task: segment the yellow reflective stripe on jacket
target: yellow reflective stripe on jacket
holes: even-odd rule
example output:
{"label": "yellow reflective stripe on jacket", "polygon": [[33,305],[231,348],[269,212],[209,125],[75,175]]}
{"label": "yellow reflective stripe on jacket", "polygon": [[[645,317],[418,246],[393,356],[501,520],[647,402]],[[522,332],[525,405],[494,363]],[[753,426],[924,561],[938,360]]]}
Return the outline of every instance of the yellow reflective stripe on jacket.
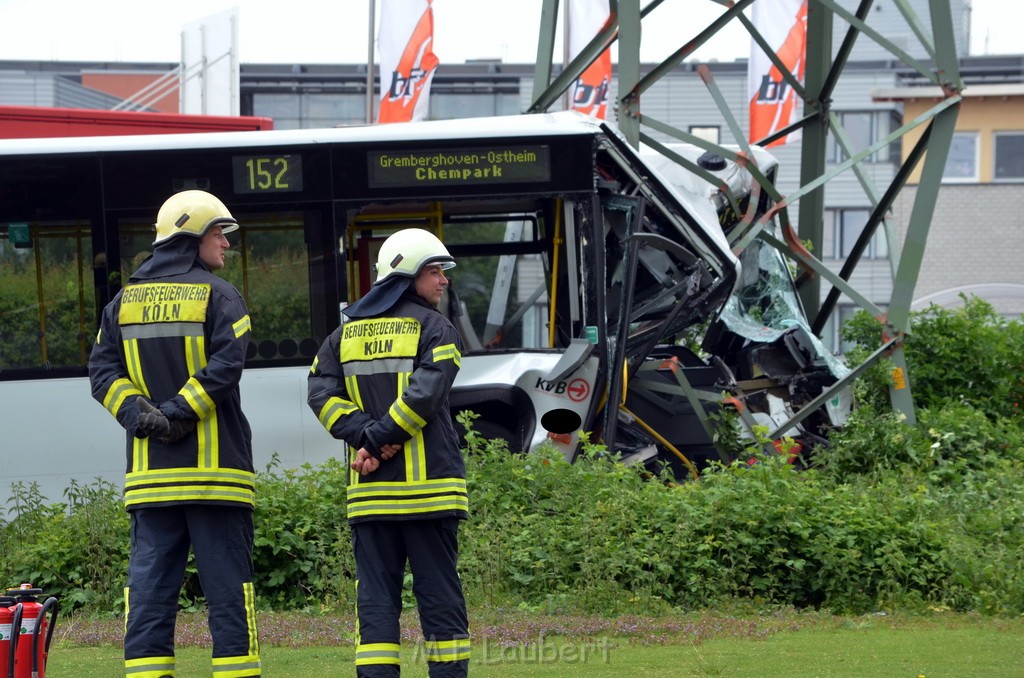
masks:
{"label": "yellow reflective stripe on jacket", "polygon": [[129,507],[143,503],[176,502],[228,502],[242,504],[249,506],[255,506],[255,493],[249,489],[226,487],[194,486],[174,486],[159,488],[147,488],[135,490],[126,490],[125,495],[125,506]]}
{"label": "yellow reflective stripe on jacket", "polygon": [[326,402],[318,415],[319,422],[329,431],[340,417],[350,414],[359,410],[355,403],[338,397],[331,397]]}
{"label": "yellow reflective stripe on jacket", "polygon": [[437,363],[447,359],[453,360],[457,367],[461,367],[461,354],[455,344],[447,344],[433,348],[433,359],[435,363]]}
{"label": "yellow reflective stripe on jacket", "polygon": [[116,380],[110,385],[103,401],[103,406],[115,417],[126,399],[144,394],[131,380],[122,378]]}
{"label": "yellow reflective stripe on jacket", "polygon": [[179,391],[186,401],[200,418],[204,418],[214,411],[215,404],[202,385],[195,377],[191,377]]}
{"label": "yellow reflective stripe on jacket", "polygon": [[250,316],[247,314],[233,324],[232,327],[236,338],[241,338],[245,333],[251,329],[251,323]]}
{"label": "yellow reflective stripe on jacket", "polygon": [[364,409],[358,379],[353,375],[345,375],[345,382],[346,392],[355,404],[358,409],[362,410]]}
{"label": "yellow reflective stripe on jacket", "polygon": [[413,516],[422,514],[444,512],[468,512],[468,498],[463,495],[451,495],[412,500],[408,499],[385,499],[362,502],[352,502],[348,504],[348,519],[374,516]]}
{"label": "yellow reflective stripe on jacket", "polygon": [[465,478],[443,478],[420,481],[415,483],[405,482],[364,482],[346,489],[349,500],[368,497],[381,496],[392,496],[413,497],[420,495],[454,491],[465,494],[467,485]]}
{"label": "yellow reflective stripe on jacket", "polygon": [[406,466],[406,477],[409,481],[416,482],[422,481],[425,477],[427,472],[427,465],[424,436],[421,431],[415,434],[412,438],[403,444],[403,451],[405,456]]}
{"label": "yellow reflective stripe on jacket", "polygon": [[150,657],[125,660],[125,669],[126,675],[132,678],[162,678],[166,676],[175,677],[175,659],[172,655],[168,657]]}
{"label": "yellow reflective stripe on jacket", "polygon": [[236,469],[199,469],[177,468],[172,469],[158,469],[127,473],[125,485],[125,505],[130,506],[144,502],[181,501],[223,501],[255,505],[255,473]]}
{"label": "yellow reflective stripe on jacket", "polygon": [[171,483],[220,482],[255,487],[255,473],[238,469],[206,469],[184,468],[168,468],[166,469],[156,469],[143,472],[133,472],[126,474],[125,487],[129,488],[144,484],[162,483],[166,484]]}
{"label": "yellow reflective stripe on jacket", "polygon": [[348,518],[378,515],[413,515],[432,512],[455,511],[468,511],[468,501],[465,478],[445,478],[413,482],[361,482],[347,488]]}
{"label": "yellow reflective stripe on jacket", "polygon": [[137,339],[127,339],[122,341],[125,354],[125,365],[130,379],[142,393],[148,397],[151,394],[148,388],[142,371]]}
{"label": "yellow reflective stripe on jacket", "polygon": [[[150,394],[142,372],[137,339],[127,339],[122,342],[125,353],[125,365],[130,377],[130,382],[139,390],[141,394],[149,397]],[[149,443],[148,438],[141,439],[135,438],[132,443],[133,465],[133,470],[144,470],[148,468],[148,459]]]}
{"label": "yellow reflective stripe on jacket", "polygon": [[[426,478],[426,470],[427,462],[423,436],[421,428],[416,428],[412,435],[412,438],[403,444],[403,457],[405,465],[405,480],[413,482],[417,482]],[[407,390],[411,375],[410,370],[397,373],[397,398],[396,403],[403,403],[402,394]]]}
{"label": "yellow reflective stripe on jacket", "polygon": [[132,471],[137,472],[147,471],[149,464],[149,437],[145,438],[133,438],[132,447],[133,452]]}
{"label": "yellow reflective stripe on jacket", "polygon": [[448,662],[466,660],[470,658],[471,650],[471,644],[469,638],[458,639],[442,641],[430,640],[425,641],[425,648],[428,662]]}
{"label": "yellow reflective stripe on jacket", "polygon": [[381,358],[376,360],[357,362],[353,361],[345,364],[343,368],[346,376],[355,376],[372,377],[383,374],[396,374],[402,372],[412,372],[415,361],[410,357],[400,357],[396,358]]}
{"label": "yellow reflective stripe on jacket", "polygon": [[[363,403],[358,380],[355,375],[346,375],[344,379],[346,392],[359,410],[363,410]],[[360,477],[358,472],[350,468],[348,481],[350,485],[358,482]],[[350,447],[350,463],[355,460],[355,457],[358,451],[355,447]]]}
{"label": "yellow reflective stripe on jacket", "polygon": [[392,405],[389,409],[389,416],[402,428],[412,436],[416,435],[426,424],[425,420],[407,405],[400,396]]}
{"label": "yellow reflective stripe on jacket", "polygon": [[[200,418],[196,425],[197,447],[198,451],[197,466],[201,468],[216,468],[219,464],[219,432],[217,415],[215,406],[199,382],[193,376],[180,391],[179,391]],[[187,370],[192,376],[208,365],[205,343],[205,337],[185,337],[185,354]],[[199,398],[208,401],[208,411],[201,407],[194,397],[190,399],[189,385],[194,383],[201,394]]]}
{"label": "yellow reflective stripe on jacket", "polygon": [[363,643],[356,645],[356,651],[355,664],[358,666],[380,664],[396,665],[400,664],[400,645],[396,643]]}

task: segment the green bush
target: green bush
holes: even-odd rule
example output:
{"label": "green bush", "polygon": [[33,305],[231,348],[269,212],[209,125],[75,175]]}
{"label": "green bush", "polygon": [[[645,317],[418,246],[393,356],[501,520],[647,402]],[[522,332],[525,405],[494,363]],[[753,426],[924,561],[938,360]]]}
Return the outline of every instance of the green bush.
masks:
{"label": "green bush", "polygon": [[[461,531],[461,574],[470,604],[607,613],[704,608],[739,599],[759,604],[821,608],[842,612],[940,607],[991,614],[1024,615],[1024,453],[1024,427],[1015,401],[1020,387],[1020,324],[997,318],[970,299],[964,310],[930,310],[920,317],[906,354],[921,375],[916,427],[882,407],[886,366],[857,386],[860,404],[847,425],[816,451],[813,468],[799,470],[781,455],[742,454],[752,462],[712,466],[697,481],[678,484],[667,476],[650,478],[613,460],[600,446],[585,444],[583,458],[573,465],[551,450],[513,456],[501,440],[487,440],[472,430],[473,413],[460,416],[468,432],[465,452],[471,512]],[[355,575],[345,511],[346,466],[334,460],[321,466],[284,471],[274,464],[258,473],[255,555],[259,604],[277,609],[352,606]],[[0,522],[0,570],[11,586],[27,580],[62,598],[66,607],[119,612],[127,564],[128,521],[114,487],[100,483],[68,488],[64,503],[44,505],[33,486],[16,486],[8,520]],[[202,604],[193,566],[188,569],[181,606]],[[987,354],[974,363],[968,349]],[[854,322],[850,332],[868,331]]]}
{"label": "green bush", "polygon": [[[1022,418],[1021,407],[1024,402],[1024,320],[1008,320],[996,313],[990,304],[978,297],[962,297],[964,304],[961,308],[948,309],[933,305],[924,310],[911,314],[911,331],[905,339],[904,347],[913,396],[917,408],[938,409],[956,404],[969,405],[993,418]],[[862,310],[842,329],[844,339],[856,342],[859,348],[850,354],[855,362],[881,345],[881,326]],[[889,364],[883,360],[860,382],[858,405],[870,405],[877,413],[888,408]]]}
{"label": "green bush", "polygon": [[64,610],[88,606],[94,610],[119,611],[122,607],[128,556],[128,517],[124,510],[119,490],[109,482],[97,480],[85,486],[73,482],[65,491],[66,502],[45,504],[37,484],[14,483],[10,502],[13,519],[8,522],[0,522],[0,574],[5,588],[28,582],[59,598]]}
{"label": "green bush", "polygon": [[[763,604],[821,608],[846,612],[937,606],[1002,614],[1024,614],[1024,569],[1018,556],[1024,546],[1024,492],[1015,481],[1024,466],[1020,449],[958,454],[978,448],[997,427],[972,439],[966,416],[925,415],[930,430],[915,432],[912,452],[901,442],[886,464],[864,470],[851,463],[799,471],[779,455],[755,457],[755,462],[713,467],[697,481],[677,484],[665,478],[649,479],[607,457],[599,447],[588,446],[585,459],[571,465],[551,450],[510,456],[503,443],[470,436],[466,454],[472,516],[462,529],[461,573],[470,604],[609,613],[704,608],[739,598]],[[352,605],[354,569],[344,507],[345,467],[337,461],[285,472],[273,466],[259,473],[255,559],[259,604],[276,609],[301,609]],[[76,488],[68,503],[46,506],[26,500],[14,519],[1,526],[0,568],[17,582],[30,581],[61,597],[67,606],[119,611],[127,558],[127,520],[111,487]],[[198,588],[186,586],[182,607],[200,605]],[[860,455],[873,438],[835,445],[860,445]],[[882,440],[900,431],[890,424]]]}
{"label": "green bush", "polygon": [[298,609],[310,606],[348,604],[354,600],[355,563],[351,551],[349,529],[345,514],[347,467],[335,459],[318,467],[306,466],[298,470],[282,470],[274,463],[257,476],[257,505],[254,518],[256,527],[254,547],[255,584],[262,604],[278,609]]}
{"label": "green bush", "polygon": [[[823,607],[843,611],[863,611],[938,600],[951,573],[941,559],[943,531],[921,523],[929,499],[893,484],[854,486],[835,483],[815,470],[800,472],[780,456],[760,457],[753,466],[743,463],[714,469],[696,483],[646,482],[634,471],[595,454],[571,466],[556,455],[541,452],[518,458],[485,449],[469,452],[474,483],[488,489],[471,494],[474,517],[467,526],[463,560],[463,580],[493,604],[519,601],[530,606],[551,606],[563,601],[588,611],[613,612],[660,605],[693,609],[740,597],[765,603]],[[511,491],[493,491],[496,484]]]}

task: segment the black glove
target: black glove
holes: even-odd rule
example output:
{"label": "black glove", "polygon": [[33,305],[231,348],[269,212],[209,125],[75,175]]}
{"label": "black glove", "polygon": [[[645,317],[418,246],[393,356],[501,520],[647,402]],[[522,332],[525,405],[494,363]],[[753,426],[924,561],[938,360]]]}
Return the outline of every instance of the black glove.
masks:
{"label": "black glove", "polygon": [[163,443],[168,444],[176,442],[195,429],[195,422],[183,419],[174,419],[170,420],[156,407],[151,404],[143,397],[137,397],[137,404],[141,413],[138,420],[137,431],[146,434],[142,437],[155,436]]}
{"label": "black glove", "polygon": [[137,406],[140,412],[137,422],[137,437],[155,437],[168,435],[169,429],[169,422],[165,415],[140,395],[137,399]]}
{"label": "black glove", "polygon": [[166,436],[160,436],[160,440],[167,444],[175,443],[183,438],[195,429],[196,425],[194,421],[182,419],[172,419],[167,421],[169,422],[169,430]]}

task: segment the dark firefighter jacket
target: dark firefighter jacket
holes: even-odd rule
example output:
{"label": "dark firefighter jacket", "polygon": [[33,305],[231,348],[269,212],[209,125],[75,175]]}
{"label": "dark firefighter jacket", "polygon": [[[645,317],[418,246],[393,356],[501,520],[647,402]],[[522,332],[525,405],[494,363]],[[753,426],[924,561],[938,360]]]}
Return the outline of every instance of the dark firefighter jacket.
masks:
{"label": "dark firefighter jacket", "polygon": [[314,360],[308,380],[308,404],[331,435],[347,442],[353,455],[362,446],[376,457],[382,444],[402,443],[402,450],[365,477],[350,470],[347,501],[349,523],[371,520],[415,519],[446,517],[468,518],[465,467],[448,407],[448,394],[461,363],[461,342],[454,327],[444,316],[413,293],[406,293],[382,316],[347,320],[326,339]]}
{"label": "dark firefighter jacket", "polygon": [[[254,505],[254,475],[250,427],[242,411],[238,386],[250,336],[250,319],[244,301],[233,286],[211,273],[191,249],[192,261],[178,257],[177,266],[160,265],[160,258],[155,253],[156,266],[144,264],[105,308],[89,364],[92,393],[127,431],[127,469],[125,499],[127,509],[182,503],[218,504],[250,507]],[[195,420],[196,429],[177,442],[166,445],[156,437],[138,438],[134,436],[139,413],[136,401],[140,394],[149,399],[171,418]]]}

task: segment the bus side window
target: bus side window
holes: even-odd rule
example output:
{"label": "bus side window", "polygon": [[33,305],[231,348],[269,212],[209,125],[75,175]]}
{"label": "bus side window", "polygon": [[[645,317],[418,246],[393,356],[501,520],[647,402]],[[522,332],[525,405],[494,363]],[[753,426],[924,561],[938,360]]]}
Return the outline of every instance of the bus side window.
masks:
{"label": "bus side window", "polygon": [[0,300],[0,352],[0,371],[15,370],[85,368],[96,329],[94,279],[90,224],[84,221],[56,221],[8,224],[5,238],[0,239],[0,288],[5,291]]}

